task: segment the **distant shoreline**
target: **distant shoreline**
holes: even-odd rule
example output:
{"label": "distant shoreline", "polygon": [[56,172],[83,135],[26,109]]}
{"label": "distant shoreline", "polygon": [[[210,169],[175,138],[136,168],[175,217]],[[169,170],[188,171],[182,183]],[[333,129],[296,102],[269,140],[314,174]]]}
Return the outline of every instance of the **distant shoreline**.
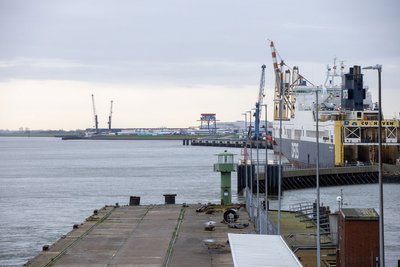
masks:
{"label": "distant shoreline", "polygon": [[70,136],[63,136],[62,139],[65,140],[185,140],[198,138],[199,136],[178,135],[154,136],[143,136],[123,135],[112,135],[108,136],[94,136],[90,137]]}
{"label": "distant shoreline", "polygon": [[[62,135],[63,134],[55,133],[2,133],[1,132],[0,137],[61,137]],[[64,134],[67,135],[69,134]]]}
{"label": "distant shoreline", "polygon": [[97,136],[87,137],[81,136],[77,134],[71,134],[49,133],[1,133],[0,137],[48,137],[63,138],[63,140],[188,140],[207,137],[206,136],[192,135],[161,135],[155,136],[147,135],[149,136],[131,135],[111,135]]}

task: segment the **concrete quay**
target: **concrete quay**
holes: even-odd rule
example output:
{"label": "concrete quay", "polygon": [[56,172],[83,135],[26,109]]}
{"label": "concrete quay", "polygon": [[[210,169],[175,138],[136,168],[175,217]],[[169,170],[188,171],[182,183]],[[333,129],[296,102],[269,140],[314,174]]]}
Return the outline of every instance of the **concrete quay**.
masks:
{"label": "concrete quay", "polygon": [[[200,205],[148,205],[144,206],[123,206],[119,207],[107,206],[96,212],[80,225],[75,225],[73,230],[61,238],[54,244],[50,246],[44,246],[41,253],[24,265],[27,266],[192,266],[234,266],[227,237],[227,233],[255,233],[254,228],[246,211],[239,211],[239,218],[236,223],[249,223],[248,227],[242,229],[230,228],[223,220],[224,209],[216,206],[212,215],[195,211]],[[205,222],[215,221],[215,227],[211,232],[205,229]]]}

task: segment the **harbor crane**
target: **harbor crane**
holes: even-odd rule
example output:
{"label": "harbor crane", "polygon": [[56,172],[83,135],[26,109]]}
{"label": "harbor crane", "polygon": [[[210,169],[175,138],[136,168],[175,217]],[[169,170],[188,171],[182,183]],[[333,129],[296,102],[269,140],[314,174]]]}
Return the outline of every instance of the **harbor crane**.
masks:
{"label": "harbor crane", "polygon": [[108,127],[109,131],[111,131],[112,115],[113,104],[113,100],[111,100],[110,111],[108,121]]}
{"label": "harbor crane", "polygon": [[[282,119],[286,120],[294,117],[295,111],[295,105],[296,99],[295,92],[295,88],[300,85],[305,85],[307,81],[308,83],[313,84],[309,81],[299,73],[299,68],[295,66],[293,68],[289,67],[279,55],[272,40],[270,40],[270,45],[272,58],[275,77],[274,109],[274,119],[276,120],[282,117]],[[279,110],[282,104],[282,115],[281,117]],[[278,65],[277,55],[281,60]]]}
{"label": "harbor crane", "polygon": [[[263,101],[265,94],[264,95],[265,85],[265,71],[266,65],[263,64],[261,67],[261,76],[259,89],[258,100],[255,105],[255,111],[254,115],[255,119],[254,134],[252,137],[253,140],[258,140],[260,137],[260,120],[262,107]],[[251,133],[251,128],[250,131]]]}
{"label": "harbor crane", "polygon": [[99,133],[98,124],[98,116],[96,112],[95,103],[94,96],[92,93],[91,97],[92,95],[92,102],[93,110],[94,118],[95,126],[94,124],[95,130],[95,134],[98,134]]}

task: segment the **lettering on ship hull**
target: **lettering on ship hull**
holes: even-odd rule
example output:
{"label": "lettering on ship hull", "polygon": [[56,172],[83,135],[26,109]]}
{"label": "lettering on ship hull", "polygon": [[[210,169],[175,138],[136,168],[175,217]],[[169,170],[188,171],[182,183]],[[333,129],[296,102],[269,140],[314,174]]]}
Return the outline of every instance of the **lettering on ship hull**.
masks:
{"label": "lettering on ship hull", "polygon": [[299,159],[299,143],[293,143],[295,142],[291,143],[291,157],[294,159]]}

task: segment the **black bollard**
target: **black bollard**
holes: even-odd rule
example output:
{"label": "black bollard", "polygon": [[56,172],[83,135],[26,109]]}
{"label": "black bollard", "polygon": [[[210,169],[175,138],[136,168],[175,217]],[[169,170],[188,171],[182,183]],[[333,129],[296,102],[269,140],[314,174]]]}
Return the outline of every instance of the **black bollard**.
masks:
{"label": "black bollard", "polygon": [[175,204],[175,200],[176,194],[166,194],[162,195],[165,197],[165,204]]}

